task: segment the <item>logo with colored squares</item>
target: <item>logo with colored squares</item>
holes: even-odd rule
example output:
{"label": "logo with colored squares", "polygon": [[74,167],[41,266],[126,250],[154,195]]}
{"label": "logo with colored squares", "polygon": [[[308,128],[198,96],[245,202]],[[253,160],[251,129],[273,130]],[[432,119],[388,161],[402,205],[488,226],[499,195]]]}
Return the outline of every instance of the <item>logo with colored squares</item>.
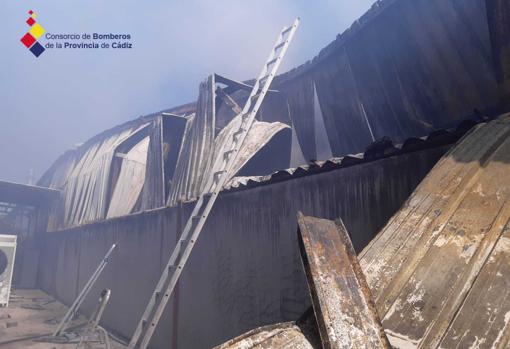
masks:
{"label": "logo with colored squares", "polygon": [[39,57],[46,49],[37,41],[45,32],[44,28],[38,23],[36,21],[37,16],[35,12],[31,10],[27,13],[30,15],[26,22],[30,27],[29,31],[21,38],[21,41],[25,47],[26,47],[31,51],[34,56]]}

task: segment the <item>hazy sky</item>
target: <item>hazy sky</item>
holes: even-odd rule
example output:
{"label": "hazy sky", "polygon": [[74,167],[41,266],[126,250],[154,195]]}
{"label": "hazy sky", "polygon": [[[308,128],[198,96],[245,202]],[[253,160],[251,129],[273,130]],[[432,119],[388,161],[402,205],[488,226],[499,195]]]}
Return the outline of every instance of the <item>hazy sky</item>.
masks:
{"label": "hazy sky", "polygon": [[[303,20],[279,72],[285,71],[309,60],[371,6],[373,0],[175,0],[136,1],[132,0],[30,1],[3,0],[0,4],[0,113],[0,179],[26,183],[31,169],[37,179],[60,154],[103,130],[139,116],[193,101],[198,94],[198,83],[211,73],[216,72],[238,80],[248,79],[258,74],[281,27],[290,24],[297,15]],[[129,33],[132,37],[133,48],[129,50],[96,50],[90,49],[48,50],[36,59],[19,41],[29,28],[25,22],[31,9],[38,14],[38,21],[48,33]],[[49,41],[41,37],[42,44]]]}

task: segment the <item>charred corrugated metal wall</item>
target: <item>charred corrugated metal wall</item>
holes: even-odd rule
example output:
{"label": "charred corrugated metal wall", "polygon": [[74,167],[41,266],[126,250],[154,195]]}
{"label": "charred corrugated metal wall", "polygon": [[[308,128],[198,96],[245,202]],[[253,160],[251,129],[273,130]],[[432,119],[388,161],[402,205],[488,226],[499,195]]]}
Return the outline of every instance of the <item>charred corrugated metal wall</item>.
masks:
{"label": "charred corrugated metal wall", "polygon": [[[179,287],[157,332],[156,348],[168,348],[170,343],[177,343],[179,348],[202,348],[209,347],[257,326],[287,320],[295,320],[309,305],[305,279],[301,267],[297,245],[296,224],[296,213],[299,209],[307,214],[331,219],[342,217],[358,250],[364,246],[398,208],[446,149],[442,147],[410,153],[312,175],[233,192],[225,192],[221,195],[206,224],[204,231],[182,276]],[[39,282],[41,288],[70,305],[111,243],[119,244],[110,262],[90,295],[98,294],[103,287],[112,288],[112,297],[103,317],[105,326],[126,337],[131,335],[182,227],[192,208],[191,204],[151,211],[91,224],[64,231],[47,233],[44,239],[43,254],[40,261]],[[96,298],[91,296],[84,304],[84,310],[89,313],[96,304]]]}
{"label": "charred corrugated metal wall", "polygon": [[498,101],[497,85],[494,72],[489,33],[484,0],[383,0],[375,3],[369,11],[311,61],[277,78],[272,87],[285,93],[289,100],[292,122],[296,130],[300,144],[306,159],[316,159],[319,152],[316,146],[314,119],[314,87],[317,92],[318,99],[332,152],[336,156],[360,152],[375,138],[389,137],[396,141],[429,133],[433,129],[446,127],[473,115],[476,109],[481,112],[491,111]]}
{"label": "charred corrugated metal wall", "polygon": [[496,77],[499,85],[500,97],[502,106],[505,111],[510,110],[510,24],[510,3],[505,0],[486,0],[487,11],[487,15],[491,37],[491,44],[495,67]]}

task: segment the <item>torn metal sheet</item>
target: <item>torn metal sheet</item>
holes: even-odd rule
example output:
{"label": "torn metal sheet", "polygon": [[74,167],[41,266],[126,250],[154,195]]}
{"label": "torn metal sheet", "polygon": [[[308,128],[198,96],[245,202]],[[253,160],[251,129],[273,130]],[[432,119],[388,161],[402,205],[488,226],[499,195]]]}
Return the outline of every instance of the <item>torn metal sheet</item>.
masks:
{"label": "torn metal sheet", "polygon": [[149,126],[147,131],[149,135],[149,140],[147,155],[146,168],[151,170],[149,174],[145,176],[145,180],[140,198],[139,212],[140,211],[148,210],[163,207],[166,201],[166,197],[164,173],[163,128],[163,116],[159,114]]}
{"label": "torn metal sheet", "polygon": [[[255,121],[248,133],[241,149],[240,150],[235,162],[228,174],[230,178],[240,171],[244,165],[272,139],[279,133],[285,131],[285,130],[290,131],[290,127],[282,123],[277,122],[271,123]],[[235,119],[230,122],[219,134],[216,139],[214,145],[214,161],[219,161],[219,157],[227,147],[227,141],[233,137],[233,134],[238,127],[242,117],[239,114]]]}
{"label": "torn metal sheet", "polygon": [[323,346],[325,349],[374,348],[391,348],[385,335],[363,274],[359,266],[355,252],[347,232],[341,221],[337,224],[333,221],[311,217],[298,213],[298,236],[303,264],[307,278],[313,306]]}
{"label": "torn metal sheet", "polygon": [[105,217],[108,203],[108,196],[111,164],[117,147],[130,136],[147,125],[134,129],[127,129],[122,131],[94,144],[87,149],[85,153],[68,176],[64,188],[64,224],[67,226],[72,226],[101,219]]}
{"label": "torn metal sheet", "polygon": [[[207,183],[209,173],[215,162],[221,161],[220,156],[231,141],[234,132],[238,129],[242,119],[240,113],[231,119],[225,114],[221,120],[230,120],[218,132],[216,116],[216,96],[215,79],[217,75],[213,75],[201,84],[196,114],[188,119],[179,156],[170,189],[167,202],[169,206],[175,205],[178,201],[186,201],[195,199]],[[265,122],[255,121],[247,136],[243,145],[229,174],[231,178],[279,133],[290,132],[289,126],[279,122]],[[223,91],[218,93],[227,108],[232,110],[228,111],[224,110],[224,113],[233,113],[238,107],[238,103]],[[282,167],[288,167],[288,160],[283,160]],[[279,149],[279,153],[285,153],[286,149]],[[272,153],[273,157],[279,158],[276,153]],[[221,80],[225,83],[229,81]]]}
{"label": "torn metal sheet", "polygon": [[[54,230],[85,224],[107,218],[118,217],[142,210],[147,210],[164,206],[166,198],[166,191],[164,173],[164,161],[177,154],[176,143],[180,145],[182,133],[177,126],[175,137],[167,131],[164,135],[162,115],[149,115],[129,122],[106,131],[61,156],[39,181],[39,185],[60,189],[62,193],[59,202],[54,205],[50,218],[49,229]],[[184,125],[185,121],[180,118],[177,122],[168,121],[167,127]]]}
{"label": "torn metal sheet", "polygon": [[117,153],[116,156],[123,158],[122,165],[110,203],[107,218],[118,217],[131,213],[139,197],[145,182],[146,172],[147,155],[149,144],[149,137],[147,136],[135,146],[126,154]]}
{"label": "torn metal sheet", "polygon": [[168,204],[174,204],[179,200],[183,200],[196,197],[200,191],[204,176],[210,167],[210,153],[214,143],[215,123],[215,83],[213,74],[205,81],[201,83],[197,106],[197,110],[194,116],[188,119],[182,144],[173,178],[168,200]]}

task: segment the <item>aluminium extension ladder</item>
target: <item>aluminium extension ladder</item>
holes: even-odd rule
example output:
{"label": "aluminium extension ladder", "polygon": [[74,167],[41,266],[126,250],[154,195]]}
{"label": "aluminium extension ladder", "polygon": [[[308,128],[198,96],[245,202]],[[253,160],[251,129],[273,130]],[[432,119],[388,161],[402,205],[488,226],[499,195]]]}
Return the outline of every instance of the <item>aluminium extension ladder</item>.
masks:
{"label": "aluminium extension ladder", "polygon": [[241,113],[241,120],[239,128],[233,133],[221,156],[217,158],[212,168],[210,176],[190,216],[165,268],[129,344],[129,349],[146,349],[180,276],[217,197],[229,177],[229,173],[243,144],[244,140],[254,121],[256,115],[266,95],[299,24],[299,18],[297,18],[292,25],[282,30],[259,76]]}

